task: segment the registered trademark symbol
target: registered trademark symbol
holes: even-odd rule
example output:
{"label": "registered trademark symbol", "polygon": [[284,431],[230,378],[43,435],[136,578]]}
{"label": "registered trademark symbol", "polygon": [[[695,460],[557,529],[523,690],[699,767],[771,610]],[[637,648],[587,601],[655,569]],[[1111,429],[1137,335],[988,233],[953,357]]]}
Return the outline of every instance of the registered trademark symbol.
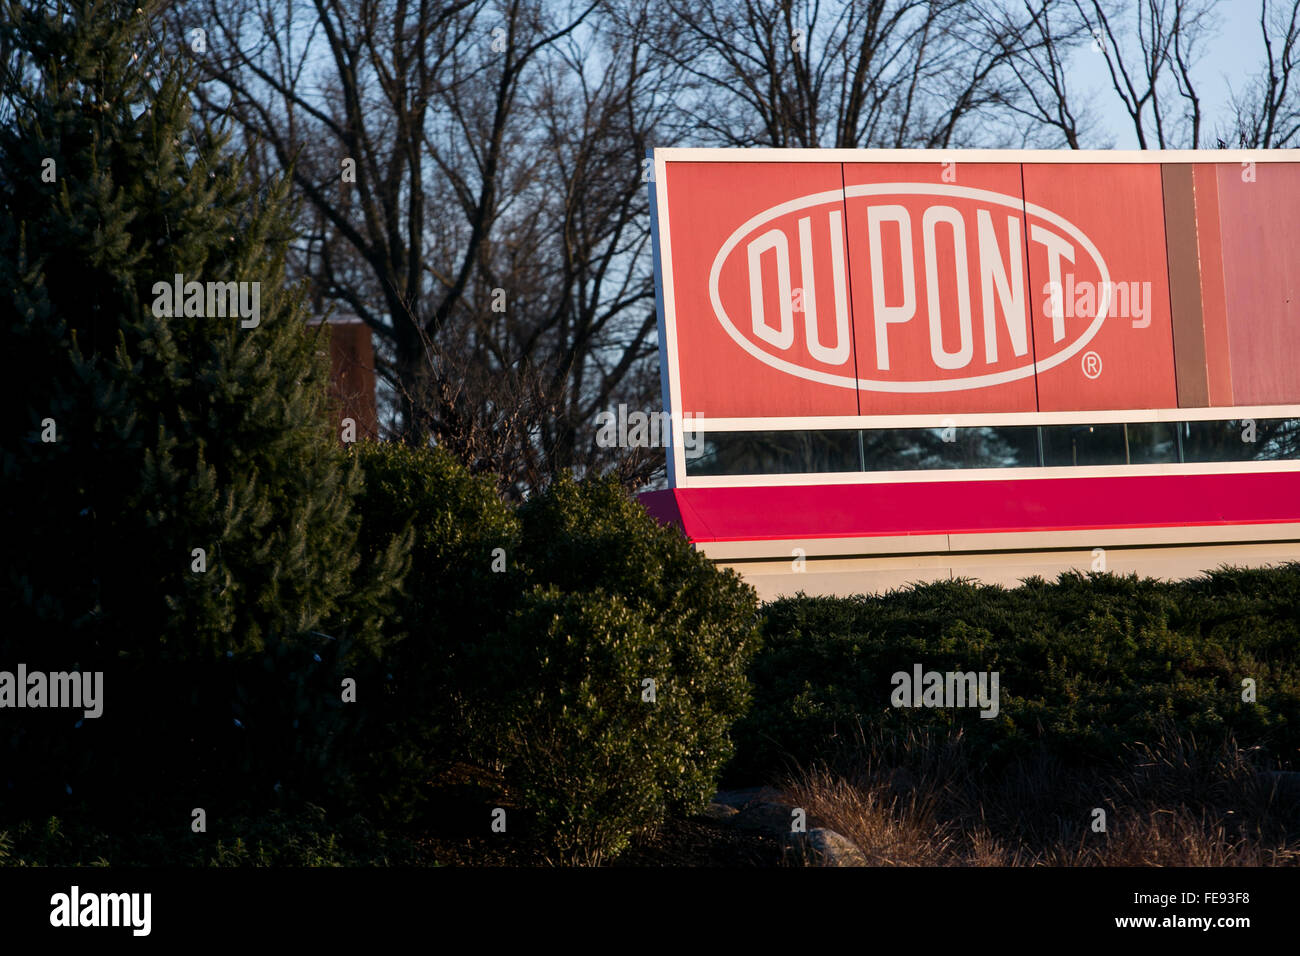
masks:
{"label": "registered trademark symbol", "polygon": [[1095,379],[1099,377],[1102,371],[1102,361],[1100,355],[1094,351],[1089,351],[1082,357],[1082,366],[1085,376],[1091,379]]}

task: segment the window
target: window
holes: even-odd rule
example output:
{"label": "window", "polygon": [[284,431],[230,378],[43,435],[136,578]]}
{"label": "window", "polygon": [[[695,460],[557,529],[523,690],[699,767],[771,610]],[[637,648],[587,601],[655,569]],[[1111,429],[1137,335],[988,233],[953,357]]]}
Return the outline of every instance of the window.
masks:
{"label": "window", "polygon": [[1189,463],[1300,460],[1300,419],[1228,419],[1186,422],[1098,423],[1033,425],[852,429],[705,433],[701,456],[686,459],[687,475],[706,476],[848,473],[1050,467],[1112,466]]}
{"label": "window", "polygon": [[1124,423],[1088,424],[1042,426],[1043,464],[1049,467],[1091,465],[1110,465],[1127,463],[1126,432]]}
{"label": "window", "polygon": [[738,432],[709,434],[705,437],[702,455],[694,459],[687,458],[688,475],[721,475],[855,472],[862,471],[858,430],[830,430],[824,431]]}
{"label": "window", "polygon": [[1126,425],[1127,434],[1128,464],[1179,463],[1178,424],[1166,422],[1153,423],[1138,423]]}
{"label": "window", "polygon": [[1300,419],[1234,419],[1230,420],[1186,422],[1179,426],[1184,460],[1190,462],[1219,462],[1265,460],[1283,460],[1300,458]]}
{"label": "window", "polygon": [[964,427],[867,430],[863,432],[864,471],[1031,467],[1038,465],[1037,427],[1033,426],[1013,426],[995,427]]}

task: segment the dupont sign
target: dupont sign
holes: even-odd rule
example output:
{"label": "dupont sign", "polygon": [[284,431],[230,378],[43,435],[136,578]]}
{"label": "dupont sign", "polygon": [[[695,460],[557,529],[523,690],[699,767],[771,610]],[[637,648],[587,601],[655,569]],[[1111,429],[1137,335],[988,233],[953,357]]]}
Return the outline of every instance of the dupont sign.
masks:
{"label": "dupont sign", "polygon": [[[1201,152],[1184,161],[1108,162],[1064,162],[1061,154],[1024,154],[1054,161],[978,161],[953,152],[927,162],[870,161],[870,152],[665,150],[656,152],[654,195],[665,363],[674,406],[711,419],[925,413],[1025,412],[1300,402],[1300,376],[1292,358],[1300,351],[1300,163],[1208,163]],[[1272,222],[1264,239],[1256,216]]]}
{"label": "dupont sign", "polygon": [[[1078,352],[1095,334],[1107,316],[1112,298],[1106,265],[1088,237],[1062,217],[1026,204],[1018,197],[955,186],[903,183],[860,186],[783,203],[744,224],[722,244],[710,274],[710,297],[716,316],[740,346],[771,366],[811,380],[876,391],[923,392],[980,388],[1035,374],[1035,358],[1031,351],[1022,242],[1024,236],[1044,247],[1048,265],[1047,310],[1052,319],[1051,346],[1036,367],[1047,368]],[[866,198],[865,274],[871,290],[868,377],[855,377],[843,219],[845,198]],[[1102,298],[1091,309],[1093,321],[1072,329],[1073,337],[1066,342],[1063,274],[1080,267],[1090,275],[1101,275]],[[907,344],[919,336],[895,327],[914,322],[927,339],[933,377],[918,380],[891,375],[890,340]],[[736,325],[719,293],[722,275],[738,250],[733,266],[744,271],[749,293],[731,311],[750,320]],[[816,361],[805,368],[783,358],[792,348],[799,324],[807,352]],[[834,299],[817,309],[818,270],[829,273]],[[819,264],[812,241],[814,225],[825,230],[830,254]],[[896,295],[891,299],[886,272],[897,271]],[[981,374],[943,378],[943,373],[976,368]],[[820,366],[840,366],[850,374],[827,375]],[[769,316],[767,304],[775,287],[775,316]],[[830,328],[829,346],[821,341],[823,325]],[[800,274],[792,273],[792,245]],[[999,349],[999,340],[1009,340],[1010,348]]]}

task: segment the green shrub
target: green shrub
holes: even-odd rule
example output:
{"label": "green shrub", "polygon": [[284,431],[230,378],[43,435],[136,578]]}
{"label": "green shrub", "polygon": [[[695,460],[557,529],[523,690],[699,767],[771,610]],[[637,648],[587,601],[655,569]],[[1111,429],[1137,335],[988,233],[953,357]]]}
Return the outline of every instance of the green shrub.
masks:
{"label": "green shrub", "polygon": [[[1163,725],[1207,740],[1233,733],[1242,744],[1262,747],[1282,761],[1295,761],[1300,733],[1300,563],[1279,568],[1244,571],[1225,569],[1197,579],[1174,583],[1105,574],[1064,574],[1053,584],[1034,578],[1014,590],[957,581],[921,585],[877,597],[781,599],[763,608],[764,650],[752,668],[755,705],[735,730],[741,749],[728,774],[735,779],[759,779],[795,763],[831,757],[864,726],[886,737],[915,730],[961,728],[991,767],[1031,747],[1044,747],[1066,761],[1109,761],[1125,743],[1151,740]],[[999,671],[1000,709],[996,719],[982,719],[976,709],[895,708],[890,705],[891,675],[919,663],[928,671]],[[1255,679],[1259,698],[1253,703],[1242,702],[1242,679]]]}
{"label": "green shrub", "polygon": [[729,572],[717,571],[674,530],[660,527],[612,480],[578,484],[565,477],[520,509],[520,540],[510,559],[523,589],[512,602],[498,603],[499,627],[475,644],[456,673],[472,738],[469,749],[478,763],[502,766],[506,786],[547,860],[592,863],[619,853],[636,833],[657,825],[669,809],[700,809],[713,791],[719,769],[733,753],[728,730],[748,703],[746,666],[758,643],[754,592]]}
{"label": "green shrub", "polygon": [[[668,810],[702,808],[733,749],[728,731],[748,703],[746,667],[757,645],[757,604],[753,591],[731,573],[717,570],[672,529],[661,527],[614,482],[561,480],[514,513],[491,488],[441,450],[371,444],[353,449],[365,480],[360,546],[363,562],[395,538],[405,543],[410,564],[402,596],[391,619],[396,633],[358,685],[383,688],[358,713],[372,788],[386,819],[408,820],[432,792],[430,783],[463,762],[500,771],[504,789],[544,858],[591,862],[617,854],[636,832],[656,825]],[[653,702],[643,700],[646,679],[655,681]]]}
{"label": "green shrub", "polygon": [[364,473],[365,491],[358,504],[362,517],[360,549],[364,562],[382,553],[387,541],[399,537],[407,548],[410,566],[392,622],[395,640],[373,661],[361,686],[383,689],[361,709],[370,761],[370,792],[392,818],[408,818],[418,809],[425,781],[443,765],[467,757],[479,731],[476,714],[466,702],[486,681],[467,654],[503,621],[518,599],[523,582],[515,559],[518,521],[487,480],[471,476],[452,456],[437,448],[420,449],[394,443],[362,443],[352,450]]}
{"label": "green shrub", "polygon": [[[24,63],[0,135],[0,320],[7,357],[21,373],[0,380],[0,518],[9,547],[0,550],[0,661],[34,670],[104,672],[104,713],[90,720],[65,711],[6,719],[0,738],[0,814],[61,811],[91,794],[95,811],[116,820],[147,808],[172,815],[176,794],[196,789],[207,800],[271,801],[279,791],[320,799],[349,784],[335,748],[348,727],[337,707],[339,680],[360,653],[376,654],[383,640],[384,607],[399,570],[386,551],[357,569],[356,474],[346,465],[328,409],[328,368],[307,319],[306,290],[286,280],[286,254],[295,233],[287,176],[255,185],[224,137],[190,118],[194,68],[149,37],[155,20],[125,4],[27,5],[0,19],[0,45]],[[173,315],[157,307],[154,285],[177,274],[189,281],[247,281],[260,289],[258,323],[248,328],[236,317]],[[58,156],[58,183],[35,188],[46,156]],[[47,415],[56,422],[55,441],[40,438]]]}
{"label": "green shrub", "polygon": [[498,708],[496,744],[516,799],[535,825],[546,856],[557,862],[595,863],[622,850],[634,833],[662,819],[673,782],[701,769],[691,757],[691,717],[671,680],[658,687],[654,703],[642,700],[645,675],[658,674],[672,653],[666,634],[618,597],[599,591],[566,595],[552,587],[531,592],[484,655],[484,672],[493,675],[492,703]]}

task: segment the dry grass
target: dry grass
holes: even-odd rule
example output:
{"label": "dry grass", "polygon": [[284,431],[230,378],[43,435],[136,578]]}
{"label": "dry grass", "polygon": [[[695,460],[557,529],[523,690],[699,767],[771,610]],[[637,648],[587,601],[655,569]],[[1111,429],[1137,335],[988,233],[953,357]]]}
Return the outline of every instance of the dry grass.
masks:
{"label": "dry grass", "polygon": [[[816,824],[834,829],[856,843],[872,866],[1231,866],[1300,865],[1300,802],[1261,773],[1257,752],[1240,749],[1232,740],[1206,749],[1192,739],[1169,731],[1154,744],[1134,747],[1110,770],[1067,768],[1047,757],[1023,761],[993,775],[978,772],[960,732],[943,739],[921,734],[894,741],[861,739],[852,757],[833,770],[822,764],[793,774],[783,787]],[[1105,810],[1106,832],[1093,831],[1095,808]]]}

